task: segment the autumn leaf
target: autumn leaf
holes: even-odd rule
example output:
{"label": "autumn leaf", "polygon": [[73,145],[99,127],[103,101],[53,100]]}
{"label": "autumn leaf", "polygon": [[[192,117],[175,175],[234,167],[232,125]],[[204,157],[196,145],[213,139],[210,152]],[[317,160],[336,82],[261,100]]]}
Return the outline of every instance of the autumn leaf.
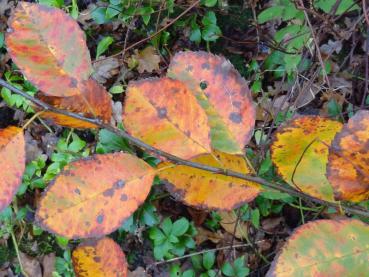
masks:
{"label": "autumn leaf", "polygon": [[61,10],[42,5],[23,2],[19,3],[8,23],[10,30],[6,36],[6,42],[7,48],[12,59],[27,78],[48,96],[66,97],[80,94],[82,81],[87,81],[92,71],[91,61],[88,49],[85,40],[85,36],[75,20]]}
{"label": "autumn leaf", "polygon": [[209,136],[209,130],[206,115],[188,88],[181,82],[167,78],[155,79],[151,78],[137,82],[130,82],[127,91],[123,114],[123,122],[126,129],[131,135],[140,139],[148,144],[182,158],[187,159],[202,153],[206,153],[211,152]]}
{"label": "autumn leaf", "polygon": [[294,231],[277,256],[266,276],[268,277],[297,276],[364,276],[368,270],[369,248],[369,226],[361,221],[352,219],[346,219],[344,220],[319,220],[310,222],[301,226]]}
{"label": "autumn leaf", "polygon": [[[164,162],[159,165],[158,176],[162,179],[173,196],[187,204],[202,209],[218,209],[228,211],[238,207],[247,202],[251,201],[257,196],[260,191],[260,186],[256,183],[222,175],[219,175],[203,170],[181,165],[174,165],[168,162]],[[215,150],[212,154],[204,154],[194,158],[191,161],[211,166],[224,168],[230,170],[236,171],[245,174],[252,173],[243,156],[227,154]]]}
{"label": "autumn leaf", "polygon": [[48,187],[41,200],[36,215],[36,222],[45,229],[62,236],[69,238],[81,238],[102,236],[110,233],[120,226],[138,207],[145,199],[150,191],[155,171],[142,160],[132,155],[123,153],[111,153],[113,154],[96,155],[73,162],[66,166],[63,170]]}
{"label": "autumn leaf", "polygon": [[22,176],[24,172],[25,168],[25,141],[23,131],[23,129],[12,126],[0,130],[0,179],[1,177],[0,186],[0,212],[9,205],[22,182]]}
{"label": "autumn leaf", "polygon": [[325,175],[328,158],[328,148],[336,133],[341,130],[342,126],[340,122],[316,116],[301,116],[287,122],[276,131],[274,140],[271,146],[271,158],[279,173],[288,184],[295,188],[315,197],[329,201],[334,201],[332,188]]}
{"label": "autumn leaf", "polygon": [[369,111],[365,110],[360,110],[353,117],[349,119],[348,123],[344,125],[342,131],[337,134],[333,141],[329,151],[329,159],[327,169],[327,178],[331,183],[334,190],[334,195],[337,200],[348,200],[357,202],[369,199]]}
{"label": "autumn leaf", "polygon": [[[84,83],[84,95],[79,95],[67,97],[58,97],[46,96],[40,93],[37,96],[40,100],[59,109],[77,113],[89,118],[98,118],[107,123],[110,122],[112,111],[111,99],[107,91],[93,79],[90,79]],[[96,128],[97,126],[88,122],[75,119],[64,115],[46,111],[41,114],[41,117],[49,119],[56,124],[72,128]]]}
{"label": "autumn leaf", "polygon": [[239,239],[243,239],[248,237],[248,224],[239,220],[235,212],[233,210],[231,211],[226,211],[218,212],[218,213],[221,218],[220,224],[226,232],[233,235],[233,233],[235,237]]}
{"label": "autumn leaf", "polygon": [[86,241],[81,244],[73,251],[72,258],[74,270],[77,277],[103,277],[107,276],[122,277],[127,277],[127,264],[125,256],[119,245],[110,238],[106,237],[99,240],[92,239]]}
{"label": "autumn leaf", "polygon": [[154,47],[150,46],[149,46],[144,49],[140,51],[136,50],[135,49],[135,54],[130,58],[129,63],[131,64],[138,63],[138,65],[137,69],[139,73],[144,73],[145,71],[150,73],[156,70],[159,70],[160,57],[157,53],[157,51]]}
{"label": "autumn leaf", "polygon": [[251,95],[246,82],[228,60],[222,57],[216,56],[203,51],[195,52],[188,51],[176,54],[172,60],[168,69],[168,76],[182,81],[187,84],[191,92],[195,95],[198,102],[206,112],[211,130],[211,144],[213,148],[227,153],[236,154],[242,154],[244,145],[248,143],[251,138],[255,122],[255,109],[253,105]]}

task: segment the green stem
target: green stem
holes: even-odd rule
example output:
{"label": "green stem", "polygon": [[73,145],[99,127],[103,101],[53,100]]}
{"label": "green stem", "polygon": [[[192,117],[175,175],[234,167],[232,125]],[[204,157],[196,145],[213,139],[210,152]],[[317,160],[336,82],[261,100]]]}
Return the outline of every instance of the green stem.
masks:
{"label": "green stem", "polygon": [[13,228],[11,226],[10,231],[10,232],[12,239],[12,240],[16,253],[20,268],[21,273],[26,277],[30,277],[29,276],[24,270],[20,255],[19,249],[18,246],[14,232]]}

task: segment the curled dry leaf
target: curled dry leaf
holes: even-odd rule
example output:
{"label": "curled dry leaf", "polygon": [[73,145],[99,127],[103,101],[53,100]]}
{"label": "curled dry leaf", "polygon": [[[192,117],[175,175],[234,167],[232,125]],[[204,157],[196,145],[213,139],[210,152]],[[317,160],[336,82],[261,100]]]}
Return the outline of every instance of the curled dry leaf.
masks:
{"label": "curled dry leaf", "polygon": [[211,144],[213,148],[227,153],[236,154],[242,154],[243,146],[248,143],[252,135],[255,122],[255,110],[247,84],[230,62],[224,58],[200,51],[196,52],[187,51],[176,54],[170,64],[168,71],[168,76],[182,81],[187,84],[193,94],[195,95],[198,102],[206,112],[211,130]]}
{"label": "curled dry leaf", "polygon": [[[107,123],[110,122],[112,111],[111,99],[107,91],[93,79],[83,82],[84,93],[75,96],[65,97],[58,97],[46,96],[41,93],[38,94],[38,98],[42,101],[55,107],[64,110],[77,113],[89,118],[98,118]],[[96,128],[97,126],[93,124],[60,114],[46,111],[40,116],[49,119],[56,124],[72,128]]]}
{"label": "curled dry leaf", "polygon": [[25,141],[23,129],[12,126],[0,130],[0,179],[0,192],[1,190],[0,199],[0,212],[9,205],[22,182],[22,176],[24,172],[25,168]]}
{"label": "curled dry leaf", "polygon": [[[204,209],[210,209],[231,210],[238,207],[243,204],[251,201],[257,196],[260,191],[260,186],[255,183],[228,176],[214,174],[210,172],[181,165],[174,165],[168,162],[164,162],[159,165],[158,176],[165,182],[168,189],[173,196],[189,205]],[[251,170],[242,156],[223,153],[215,150],[212,154],[204,154],[194,158],[191,161],[211,166],[219,167],[239,172],[245,174],[251,173]]]}
{"label": "curled dry leaf", "polygon": [[347,219],[343,220],[319,220],[307,223],[301,226],[294,231],[275,259],[270,269],[267,274],[268,277],[297,276],[366,276],[365,272],[368,272],[369,248],[369,226],[358,220]]}
{"label": "curled dry leaf", "polygon": [[88,79],[92,71],[91,61],[88,49],[85,42],[85,36],[75,20],[61,10],[42,5],[23,2],[19,3],[8,23],[11,30],[6,36],[6,44],[12,59],[22,71],[25,76],[41,90],[46,94],[50,96],[65,97],[79,94],[81,90],[81,82]]}
{"label": "curled dry leaf", "polygon": [[334,190],[334,194],[337,200],[349,200],[357,202],[369,199],[369,111],[361,110],[356,113],[343,127],[342,131],[337,134],[333,141],[329,151],[329,159],[327,169],[327,175],[328,179],[331,183]]}
{"label": "curled dry leaf", "polygon": [[109,238],[106,237],[99,240],[88,240],[81,244],[73,251],[72,258],[74,270],[77,277],[102,277],[106,276],[123,277],[127,277],[127,264],[125,256],[119,245]]}
{"label": "curled dry leaf", "polygon": [[123,123],[129,133],[150,145],[177,156],[185,159],[190,158],[199,154],[211,152],[209,134],[209,129],[206,115],[188,88],[182,82],[166,78],[159,79],[148,79],[137,82],[131,82],[128,87],[123,113]]}
{"label": "curled dry leaf", "polygon": [[68,238],[81,238],[101,236],[110,233],[120,226],[138,207],[146,198],[150,190],[155,172],[148,164],[133,155],[122,153],[111,153],[113,154],[96,155],[70,163],[55,179],[48,187],[41,200],[36,215],[36,222],[49,231]]}
{"label": "curled dry leaf", "polygon": [[321,199],[329,201],[334,201],[332,188],[325,175],[328,158],[328,147],[336,134],[343,127],[340,122],[316,116],[302,116],[291,120],[277,130],[274,140],[271,146],[271,158],[279,173],[288,184],[308,194]]}

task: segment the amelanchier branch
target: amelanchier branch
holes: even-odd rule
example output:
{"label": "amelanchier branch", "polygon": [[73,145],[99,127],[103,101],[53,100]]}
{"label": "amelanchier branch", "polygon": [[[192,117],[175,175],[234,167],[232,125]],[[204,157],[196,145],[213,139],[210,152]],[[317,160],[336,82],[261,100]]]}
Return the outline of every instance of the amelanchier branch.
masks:
{"label": "amelanchier branch", "polygon": [[15,87],[4,80],[0,78],[0,85],[8,89],[17,94],[22,96],[46,111],[49,111],[67,116],[90,123],[110,131],[121,137],[126,139],[136,146],[151,152],[155,154],[166,158],[177,165],[183,165],[203,170],[217,174],[233,177],[248,181],[254,182],[269,188],[295,196],[322,205],[333,207],[344,210],[345,212],[356,215],[363,216],[369,218],[369,211],[358,207],[351,207],[337,203],[328,202],[311,196],[292,188],[287,187],[267,181],[257,176],[247,175],[234,171],[202,164],[182,159],[176,156],[153,147],[132,136],[123,130],[121,130],[109,124],[104,123],[99,119],[88,118],[76,113],[74,113],[64,110],[59,109],[47,104]]}

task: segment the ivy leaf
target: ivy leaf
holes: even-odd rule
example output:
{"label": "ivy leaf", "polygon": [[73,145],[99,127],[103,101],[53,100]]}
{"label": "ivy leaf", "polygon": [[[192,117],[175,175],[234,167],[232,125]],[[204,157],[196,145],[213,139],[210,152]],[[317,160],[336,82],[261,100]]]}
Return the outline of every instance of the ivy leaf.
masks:
{"label": "ivy leaf", "polygon": [[297,228],[285,244],[273,262],[271,267],[266,276],[268,277],[291,276],[360,276],[363,272],[367,272],[368,251],[369,239],[369,229],[368,225],[358,220],[349,219],[343,220],[319,220],[310,222]]}
{"label": "ivy leaf", "polygon": [[328,147],[336,134],[343,127],[340,122],[316,116],[301,116],[287,122],[278,129],[271,147],[271,158],[280,175],[289,185],[317,198],[329,201],[334,201],[332,188],[325,175],[328,158]]}
{"label": "ivy leaf", "polygon": [[329,159],[327,169],[327,177],[333,187],[335,196],[337,200],[349,200],[357,202],[369,199],[369,111],[361,110],[355,114],[335,137],[329,150]]}
{"label": "ivy leaf", "polygon": [[84,34],[75,20],[59,9],[37,4],[24,2],[20,2],[15,10],[13,15],[10,19],[8,25],[11,30],[6,36],[6,43],[10,56],[28,79],[48,96],[66,97],[80,94],[81,90],[80,85],[82,81],[87,81],[92,71],[91,61]]}
{"label": "ivy leaf", "polygon": [[242,154],[244,145],[249,142],[252,135],[255,122],[255,109],[251,99],[251,95],[246,82],[235,69],[229,61],[222,57],[217,56],[204,52],[181,52],[175,55],[170,64],[167,76],[183,81],[188,86],[207,115],[210,128],[211,142],[213,148],[220,151],[232,154]]}
{"label": "ivy leaf", "polygon": [[49,186],[41,200],[36,215],[36,221],[41,227],[59,235],[69,238],[81,238],[101,236],[110,233],[119,227],[138,207],[146,198],[150,190],[155,172],[152,168],[143,161],[132,155],[123,153],[114,153],[110,154],[96,155],[69,163]]}
{"label": "ivy leaf", "polygon": [[209,129],[206,115],[190,91],[182,82],[166,78],[159,79],[148,79],[137,82],[130,82],[127,91],[123,115],[123,122],[126,129],[130,134],[155,147],[185,159],[204,153],[210,152]]}
{"label": "ivy leaf", "polygon": [[119,245],[109,238],[106,237],[99,240],[88,240],[79,245],[73,252],[72,257],[74,270],[77,276],[114,276],[127,277],[127,264],[125,256]]}
{"label": "ivy leaf", "polygon": [[0,188],[1,193],[0,196],[0,212],[4,210],[8,206],[12,200],[22,182],[22,176],[24,172],[25,168],[25,141],[23,129],[12,126],[0,130],[0,177],[1,175]]}
{"label": "ivy leaf", "polygon": [[[181,165],[174,165],[168,162],[164,162],[159,165],[158,175],[165,183],[167,188],[173,196],[189,205],[199,208],[229,210],[231,210],[243,204],[243,203],[252,201],[259,193],[260,187],[255,183],[231,177],[216,175],[210,172]],[[251,173],[250,169],[242,156],[232,155],[216,151],[211,154],[205,154],[191,159],[191,161],[211,166],[219,167],[240,172],[244,174]]]}

